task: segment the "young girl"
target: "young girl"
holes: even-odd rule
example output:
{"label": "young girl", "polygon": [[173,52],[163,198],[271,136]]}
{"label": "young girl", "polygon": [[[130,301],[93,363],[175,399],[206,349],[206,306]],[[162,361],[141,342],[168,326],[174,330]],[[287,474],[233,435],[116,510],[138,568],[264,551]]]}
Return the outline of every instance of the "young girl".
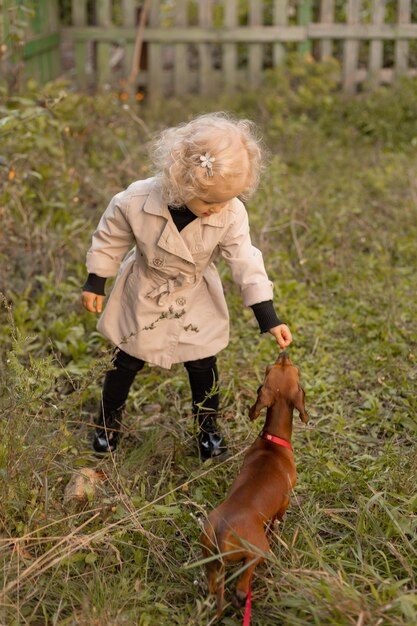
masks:
{"label": "young girl", "polygon": [[241,200],[250,196],[257,187],[261,162],[261,153],[252,123],[246,120],[236,120],[223,113],[201,115],[190,122],[163,131],[153,145],[152,154],[156,172],[155,177],[135,182],[114,197],[100,220],[87,255],[88,278],[83,288],[82,301],[88,311],[101,313],[106,278],[118,275],[97,328],[118,348],[112,369],[105,376],[101,407],[93,444],[96,452],[111,452],[117,447],[124,405],[136,374],[146,362],[169,369],[173,363],[183,362],[188,373],[192,396],[193,414],[200,427],[198,438],[201,459],[224,455],[228,450],[217,425],[219,399],[216,354],[227,346],[229,338],[229,318],[221,282],[214,262],[219,255],[225,259],[240,290],[244,305],[252,307],[262,332],[270,331],[282,350],[292,342],[290,329],[278,319],[272,304],[272,284],[267,277],[261,252],[251,244],[247,213]]}

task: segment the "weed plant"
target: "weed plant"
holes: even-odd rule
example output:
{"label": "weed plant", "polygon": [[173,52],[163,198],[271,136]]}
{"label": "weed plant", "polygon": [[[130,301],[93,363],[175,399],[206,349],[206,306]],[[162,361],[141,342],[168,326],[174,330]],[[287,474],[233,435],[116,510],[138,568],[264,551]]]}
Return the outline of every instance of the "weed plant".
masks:
{"label": "weed plant", "polygon": [[[269,152],[260,190],[248,204],[254,242],[261,247],[275,288],[275,301],[281,317],[290,323],[295,339],[288,353],[299,368],[311,420],[306,428],[295,417],[294,446],[299,481],[284,521],[271,537],[273,550],[254,578],[253,626],[356,625],[410,626],[417,623],[416,323],[417,211],[417,83],[414,79],[349,99],[337,92],[333,64],[291,63],[270,75],[263,90],[214,101],[199,100],[134,103],[106,95],[80,95],[62,82],[40,88],[30,83],[22,96],[2,96],[0,106],[1,316],[0,336],[1,396],[0,445],[2,582],[0,623],[7,625],[114,626],[125,625],[214,625],[213,599],[207,599],[199,545],[200,523],[206,513],[223,499],[240,466],[244,451],[257,435],[262,423],[249,424],[247,414],[266,366],[278,356],[273,337],[259,334],[251,312],[244,309],[225,265],[220,267],[231,315],[232,341],[219,358],[223,408],[222,428],[230,444],[231,458],[219,465],[197,461],[187,380],[182,365],[165,372],[149,367],[139,374],[127,405],[126,432],[117,454],[101,461],[92,455],[89,441],[100,396],[101,378],[111,359],[111,349],[95,330],[95,318],[81,309],[79,295],[85,277],[84,258],[93,228],[112,195],[134,180],[151,174],[145,143],[155,131],[204,111],[223,109],[257,120]],[[62,495],[72,473],[82,467],[96,468],[105,475],[96,494],[81,508],[65,509]],[[243,615],[228,605],[220,624],[241,624]]]}

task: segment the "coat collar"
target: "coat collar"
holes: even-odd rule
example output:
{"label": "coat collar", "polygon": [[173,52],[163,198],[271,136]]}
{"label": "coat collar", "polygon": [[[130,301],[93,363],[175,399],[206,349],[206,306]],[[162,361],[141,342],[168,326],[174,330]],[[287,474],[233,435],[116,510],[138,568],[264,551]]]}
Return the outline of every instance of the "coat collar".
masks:
{"label": "coat collar", "polygon": [[[169,220],[169,211],[166,203],[162,202],[160,189],[156,183],[152,187],[152,188],[145,202],[143,209],[146,212],[163,217],[167,220]],[[226,211],[222,210],[219,214],[214,214],[207,217],[199,218],[202,225],[207,225],[215,227],[223,227],[226,225],[227,219]]]}
{"label": "coat collar", "polygon": [[161,199],[161,192],[159,187],[155,182],[152,186],[149,194],[147,198],[143,207],[144,211],[151,214],[163,216],[164,214],[164,208],[168,211],[166,204],[163,203]]}
{"label": "coat collar", "polygon": [[207,225],[215,227],[224,227],[226,224],[226,211],[225,209],[220,212],[221,213],[215,214],[213,214],[207,217],[200,218],[203,225]]}
{"label": "coat collar", "polygon": [[162,217],[167,221],[156,244],[165,251],[184,259],[194,265],[194,260],[184,240],[173,223],[166,203],[161,200],[161,195],[160,188],[154,184],[144,204],[143,209],[146,213]]}
{"label": "coat collar", "polygon": [[218,214],[214,214],[207,217],[198,218],[189,224],[184,230],[182,234],[178,231],[173,222],[167,204],[162,201],[161,196],[161,192],[157,183],[153,184],[149,194],[144,203],[143,209],[146,213],[161,217],[166,220],[165,225],[158,240],[157,245],[165,251],[184,259],[194,265],[195,262],[191,253],[201,253],[204,249],[203,238],[204,227],[208,226],[215,227],[224,227],[227,223],[227,210],[225,209]]}

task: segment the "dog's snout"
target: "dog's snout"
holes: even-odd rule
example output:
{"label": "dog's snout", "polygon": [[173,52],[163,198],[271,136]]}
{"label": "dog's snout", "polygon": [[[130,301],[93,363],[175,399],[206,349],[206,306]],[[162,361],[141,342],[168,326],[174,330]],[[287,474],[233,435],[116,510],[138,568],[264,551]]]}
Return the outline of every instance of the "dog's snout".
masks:
{"label": "dog's snout", "polygon": [[287,363],[291,364],[290,358],[287,352],[283,351],[282,351],[279,356],[277,362],[282,364]]}

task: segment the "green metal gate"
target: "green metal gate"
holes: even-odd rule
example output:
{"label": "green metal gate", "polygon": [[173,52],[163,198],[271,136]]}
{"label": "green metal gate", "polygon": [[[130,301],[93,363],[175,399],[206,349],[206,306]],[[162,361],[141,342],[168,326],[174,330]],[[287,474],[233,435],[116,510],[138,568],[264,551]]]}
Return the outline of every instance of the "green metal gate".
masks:
{"label": "green metal gate", "polygon": [[17,87],[27,79],[32,78],[39,82],[44,83],[57,77],[60,73],[60,30],[58,0],[0,0],[0,76],[3,81],[7,81],[10,87]]}

